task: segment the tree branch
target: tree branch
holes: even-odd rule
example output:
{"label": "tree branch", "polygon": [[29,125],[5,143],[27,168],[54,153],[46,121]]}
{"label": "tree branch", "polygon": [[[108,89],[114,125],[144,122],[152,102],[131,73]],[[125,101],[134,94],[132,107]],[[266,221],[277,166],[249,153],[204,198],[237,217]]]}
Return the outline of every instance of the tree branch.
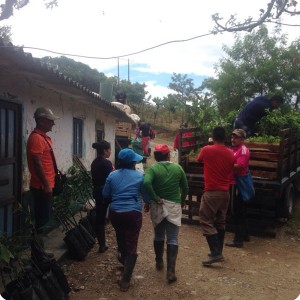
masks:
{"label": "tree branch", "polygon": [[[1,9],[0,17],[0,21],[10,18],[13,15],[14,9],[20,9],[26,6],[29,2],[29,0],[6,0],[4,4],[0,5],[0,11]],[[55,6],[57,6],[57,1],[59,0],[48,0],[45,4],[46,8],[52,8]]]}
{"label": "tree branch", "polygon": [[[296,6],[298,2],[287,0],[271,0],[267,5],[267,9],[266,11],[262,9],[260,10],[262,14],[260,16],[255,22],[251,17],[242,22],[237,22],[236,18],[233,14],[223,26],[220,21],[223,19],[219,17],[219,13],[212,16],[213,20],[216,24],[215,29],[217,32],[224,31],[230,32],[245,31],[250,31],[256,27],[260,25],[273,19],[277,19],[284,13],[291,15],[296,15],[300,14],[300,12],[296,11],[289,11],[288,8],[292,6]],[[272,11],[276,10],[276,14],[272,15]]]}
{"label": "tree branch", "polygon": [[5,4],[0,5],[1,9],[0,21],[8,18],[13,15],[13,8],[17,0],[6,0],[5,3]]}

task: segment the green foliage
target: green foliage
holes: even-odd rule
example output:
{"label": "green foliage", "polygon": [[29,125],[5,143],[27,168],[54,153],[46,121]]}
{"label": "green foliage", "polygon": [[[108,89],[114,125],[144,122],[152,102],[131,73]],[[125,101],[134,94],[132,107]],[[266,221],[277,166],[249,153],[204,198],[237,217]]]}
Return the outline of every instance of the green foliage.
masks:
{"label": "green foliage", "polygon": [[[29,0],[5,0],[0,6],[0,21],[6,19],[10,18],[13,14],[15,9],[19,10],[26,6],[29,2]],[[58,0],[44,0],[44,1],[46,8],[50,8],[52,9],[53,7],[58,5]]]}
{"label": "green foliage", "polygon": [[11,42],[11,26],[0,26],[0,39],[2,39],[5,45],[6,44],[8,43]]}
{"label": "green foliage", "polygon": [[103,73],[91,68],[85,64],[63,56],[60,57],[53,58],[51,57],[43,57],[41,61],[56,69],[63,74],[82,84],[84,86],[96,93],[99,93],[100,87],[100,83],[107,83],[112,84],[113,88],[113,95],[120,91],[124,92],[127,96],[127,100],[128,104],[132,106],[138,114],[141,111],[144,104],[144,100],[147,93],[145,90],[146,86],[145,84],[136,83],[132,84],[126,80],[123,80],[118,83],[118,77],[108,77]]}
{"label": "green foliage", "polygon": [[247,139],[250,142],[264,143],[279,144],[280,142],[280,137],[278,136],[267,135],[263,134],[264,135],[256,135]]}
{"label": "green foliage", "polygon": [[280,130],[287,128],[292,128],[296,130],[294,131],[300,132],[300,114],[299,110],[291,109],[286,105],[279,109],[274,110],[260,120],[257,127],[258,128],[259,136],[280,136]]}
{"label": "green foliage", "polygon": [[145,90],[146,86],[145,84],[135,83],[131,83],[126,80],[124,80],[120,81],[118,88],[116,85],[116,89],[119,89],[125,92],[127,96],[127,101],[130,106],[134,107],[137,113],[139,114],[142,110],[144,104],[145,97],[147,93]]}
{"label": "green foliage", "polygon": [[15,258],[14,257],[10,250],[3,244],[2,243],[1,241],[0,243],[0,268],[4,266],[5,264],[9,264],[11,259]]}
{"label": "green foliage", "polygon": [[170,82],[168,87],[173,90],[178,94],[178,100],[183,106],[182,119],[182,123],[188,116],[187,111],[188,107],[187,103],[191,101],[192,99],[192,95],[194,92],[194,86],[193,79],[187,77],[187,74],[184,75],[180,74],[173,73],[173,75],[171,78],[172,82],[171,83]]}
{"label": "green foliage", "polygon": [[41,58],[41,61],[51,66],[56,70],[57,67],[60,72],[76,81],[80,82],[80,83],[96,93],[99,93],[100,82],[104,82],[108,79],[103,73],[99,73],[96,69],[91,69],[88,65],[63,56],[59,57],[55,57],[53,58],[48,56]]}
{"label": "green foliage", "polygon": [[198,115],[196,119],[196,126],[201,128],[202,133],[209,136],[212,132],[213,128],[217,126],[223,126],[228,134],[230,134],[232,130],[234,120],[237,112],[236,111],[232,111],[223,117],[220,115],[213,97],[207,95],[199,102],[199,106],[197,111]]}
{"label": "green foliage", "polygon": [[287,47],[287,39],[285,35],[280,35],[280,31],[276,32],[271,36],[265,26],[261,26],[256,30],[242,37],[236,36],[234,45],[230,48],[226,46],[223,47],[226,56],[220,60],[216,68],[216,78],[209,78],[203,82],[202,88],[207,89],[214,95],[220,115],[224,117],[232,110],[238,110],[254,97],[258,95],[271,95],[281,92],[289,104],[296,99],[296,106],[300,99],[300,91],[299,87],[300,79],[300,74],[298,71],[300,67],[299,53],[300,51],[300,40],[296,41]]}
{"label": "green foliage", "polygon": [[73,214],[77,212],[81,209],[88,199],[90,199],[92,194],[92,182],[90,174],[84,171],[74,164],[72,167],[70,167],[67,173],[67,181],[66,186],[62,194],[55,198],[53,205],[56,213],[62,216],[68,215],[69,213]]}

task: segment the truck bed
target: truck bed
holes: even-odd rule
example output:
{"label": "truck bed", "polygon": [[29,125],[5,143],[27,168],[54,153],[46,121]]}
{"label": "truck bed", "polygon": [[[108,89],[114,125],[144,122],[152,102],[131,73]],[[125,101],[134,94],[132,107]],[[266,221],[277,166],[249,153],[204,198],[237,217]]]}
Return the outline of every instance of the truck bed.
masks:
{"label": "truck bed", "polygon": [[[299,178],[300,172],[300,137],[295,134],[291,129],[286,129],[281,132],[281,139],[279,144],[255,143],[245,142],[250,151],[250,155],[249,169],[252,176],[256,194],[254,201],[249,206],[249,213],[253,216],[258,216],[261,220],[265,217],[274,219],[280,215],[280,208],[284,199],[286,188],[290,183],[294,185]],[[181,156],[179,152],[179,161],[186,173],[189,185],[189,194],[186,202],[187,208],[183,212],[190,220],[194,217],[198,217],[198,213],[202,194],[204,187],[203,164],[196,161],[194,157]],[[198,140],[196,144],[201,145],[205,145],[204,141]]]}

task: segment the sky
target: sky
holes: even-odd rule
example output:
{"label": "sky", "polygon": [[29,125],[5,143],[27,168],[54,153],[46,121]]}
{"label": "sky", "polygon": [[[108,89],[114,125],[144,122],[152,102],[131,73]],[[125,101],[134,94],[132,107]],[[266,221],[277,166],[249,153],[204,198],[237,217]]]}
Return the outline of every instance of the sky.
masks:
{"label": "sky", "polygon": [[[190,0],[58,0],[58,7],[51,10],[45,8],[44,1],[40,0],[32,0],[27,6],[18,11],[7,21],[1,21],[0,25],[11,25],[13,45],[38,48],[61,53],[59,54],[25,48],[24,52],[31,52],[35,57],[54,56],[59,56],[63,55],[86,64],[109,76],[118,76],[118,63],[117,56],[123,56],[119,61],[119,67],[120,80],[128,79],[128,64],[130,81],[135,82],[146,83],[148,92],[153,97],[163,97],[172,92],[167,87],[170,82],[173,73],[187,74],[188,78],[192,78],[196,86],[200,85],[201,81],[208,76],[214,76],[214,66],[224,54],[222,50],[223,45],[234,45],[234,33],[227,33],[204,36],[185,42],[170,43],[138,54],[130,55],[134,53],[172,41],[184,40],[210,33],[214,26],[211,15],[218,12],[225,20],[232,14],[237,14],[241,20],[251,15],[258,16],[260,8],[265,8],[269,0],[212,0],[206,1]],[[292,39],[297,37],[299,29],[289,27],[284,29]],[[67,54],[101,58],[97,59],[69,56]],[[292,22],[300,24],[300,17],[295,17]],[[1,4],[6,0],[0,0]]]}

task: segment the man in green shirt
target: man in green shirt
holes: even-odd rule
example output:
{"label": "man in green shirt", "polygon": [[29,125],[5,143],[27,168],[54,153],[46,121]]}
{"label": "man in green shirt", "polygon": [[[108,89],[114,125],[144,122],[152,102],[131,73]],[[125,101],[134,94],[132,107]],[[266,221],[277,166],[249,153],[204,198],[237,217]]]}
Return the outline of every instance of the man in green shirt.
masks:
{"label": "man in green shirt", "polygon": [[181,226],[182,207],[184,206],[185,201],[188,191],[188,184],[186,176],[181,166],[175,163],[170,162],[170,150],[168,146],[164,144],[159,144],[155,146],[154,156],[157,163],[154,164],[147,169],[144,179],[144,186],[149,195],[151,200],[150,207],[150,213],[154,228],[154,247],[156,258],[156,266],[157,270],[163,270],[163,258],[165,238],[167,238],[167,279],[170,284],[178,279],[175,275],[175,267],[178,251],[178,240],[179,226]]}

